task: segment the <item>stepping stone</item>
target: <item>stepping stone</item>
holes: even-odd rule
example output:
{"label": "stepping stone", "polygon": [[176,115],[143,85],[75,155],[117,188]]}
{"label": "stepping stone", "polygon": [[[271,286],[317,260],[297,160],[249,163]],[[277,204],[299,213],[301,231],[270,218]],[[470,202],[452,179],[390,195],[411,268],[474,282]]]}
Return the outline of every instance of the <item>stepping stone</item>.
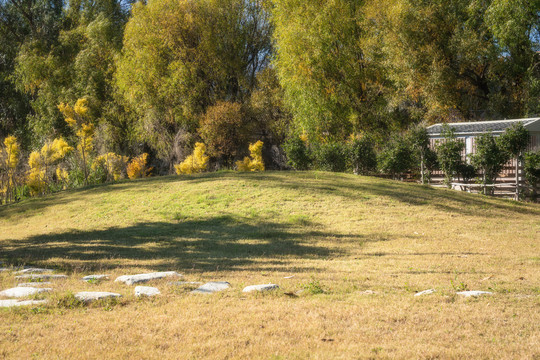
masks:
{"label": "stepping stone", "polygon": [[16,288],[11,288],[0,292],[0,296],[11,297],[19,298],[21,297],[25,297],[37,294],[39,293],[52,291],[52,289],[50,288],[46,288],[24,287],[14,287]]}
{"label": "stepping stone", "polygon": [[256,291],[267,291],[279,289],[279,286],[275,284],[264,284],[262,285],[254,285],[248,286],[243,289],[243,292],[246,293]]}
{"label": "stepping stone", "polygon": [[15,272],[15,274],[30,274],[43,273],[47,273],[54,272],[54,270],[53,269],[39,268],[26,268],[22,270],[20,270]]}
{"label": "stepping stone", "polygon": [[21,275],[14,277],[17,279],[21,279],[40,280],[59,279],[63,279],[67,278],[67,275],[54,275],[36,274],[24,274],[26,275]]}
{"label": "stepping stone", "polygon": [[101,280],[109,279],[109,275],[103,274],[97,274],[93,275],[89,275],[82,278],[82,281],[86,281],[87,282]]}
{"label": "stepping stone", "polygon": [[80,292],[74,295],[76,296],[74,297],[81,301],[86,303],[98,300],[110,298],[117,298],[122,296],[121,294],[109,292]]}
{"label": "stepping stone", "polygon": [[47,303],[47,300],[24,300],[10,299],[8,300],[0,300],[0,307],[14,307],[21,306],[38,305]]}
{"label": "stepping stone", "polygon": [[0,274],[2,272],[6,272],[10,270],[11,269],[5,268],[0,268]]}
{"label": "stepping stone", "polygon": [[159,290],[158,289],[154,287],[142,286],[136,286],[134,292],[135,292],[135,296],[139,297],[143,296],[147,296],[149,297],[159,295],[161,294]]}
{"label": "stepping stone", "polygon": [[19,287],[32,287],[48,285],[52,285],[54,283],[50,282],[29,282],[27,283],[20,283],[16,286]]}
{"label": "stepping stone", "polygon": [[200,285],[204,283],[200,282],[191,282],[181,281],[177,281],[175,282],[170,282],[169,285],[175,285],[179,286],[188,285]]}
{"label": "stepping stone", "polygon": [[461,295],[467,297],[476,297],[484,295],[489,295],[493,294],[492,292],[482,291],[464,291],[462,292],[457,292],[458,295]]}
{"label": "stepping stone", "polygon": [[190,293],[210,294],[228,289],[230,287],[230,283],[226,282],[209,282],[192,291]]}
{"label": "stepping stone", "polygon": [[437,291],[434,289],[427,289],[429,290],[425,290],[417,293],[413,296],[421,296],[431,294]]}
{"label": "stepping stone", "polygon": [[128,285],[132,285],[134,284],[146,282],[151,280],[160,279],[167,277],[176,276],[183,276],[175,271],[170,271],[168,272],[158,272],[142,274],[132,275],[124,275],[119,277],[115,279],[115,282],[122,282]]}

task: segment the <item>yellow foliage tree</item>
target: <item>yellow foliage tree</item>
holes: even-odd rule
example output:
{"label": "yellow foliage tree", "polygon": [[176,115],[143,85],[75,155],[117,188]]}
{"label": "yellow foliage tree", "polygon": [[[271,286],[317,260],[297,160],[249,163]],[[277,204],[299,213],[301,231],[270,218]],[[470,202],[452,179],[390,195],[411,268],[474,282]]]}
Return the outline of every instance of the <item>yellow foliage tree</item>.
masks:
{"label": "yellow foliage tree", "polygon": [[95,128],[93,124],[89,122],[88,115],[89,109],[87,100],[83,98],[77,100],[74,106],[72,108],[69,104],[61,103],[58,108],[65,118],[66,123],[74,130],[78,140],[77,149],[80,156],[84,175],[84,183],[88,185],[88,178],[89,174],[88,163],[90,155],[93,150],[93,144]]}
{"label": "yellow foliage tree", "polygon": [[153,168],[147,168],[147,160],[148,154],[144,153],[133,159],[127,166],[127,174],[130,179],[134,179],[148,176],[152,169]]}
{"label": "yellow foliage tree", "polygon": [[207,169],[208,165],[209,157],[205,155],[206,151],[206,145],[199,142],[195,144],[195,148],[193,154],[188,156],[182,163],[175,165],[175,169],[177,174],[188,174],[199,173],[203,172]]}
{"label": "yellow foliage tree", "polygon": [[19,160],[19,145],[16,138],[13,136],[9,136],[4,139],[3,146],[0,150],[0,168],[2,171],[0,178],[0,192],[3,196],[6,203],[14,200],[16,185],[15,173]]}
{"label": "yellow foliage tree", "polygon": [[252,158],[246,157],[241,161],[237,161],[236,164],[239,171],[265,171],[264,162],[262,156],[263,142],[259,140],[255,143],[249,145],[250,157]]}
{"label": "yellow foliage tree", "polygon": [[126,165],[128,161],[128,157],[119,155],[114,153],[109,153],[102,155],[98,156],[94,161],[92,165],[92,170],[95,171],[99,166],[106,172],[107,176],[107,181],[118,181],[124,177],[124,170],[126,169]]}
{"label": "yellow foliage tree", "polygon": [[52,173],[60,174],[59,180],[63,182],[67,182],[67,172],[62,169],[55,168],[55,165],[74,149],[63,139],[59,138],[45,144],[39,152],[35,151],[30,154],[28,162],[30,169],[27,176],[27,184],[30,190],[31,195],[37,195],[45,193],[51,180]]}

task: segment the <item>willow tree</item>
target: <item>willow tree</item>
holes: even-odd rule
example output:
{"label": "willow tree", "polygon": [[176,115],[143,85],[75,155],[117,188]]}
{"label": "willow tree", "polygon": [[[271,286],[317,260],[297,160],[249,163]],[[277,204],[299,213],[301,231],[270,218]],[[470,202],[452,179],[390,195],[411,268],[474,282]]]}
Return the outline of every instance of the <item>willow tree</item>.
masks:
{"label": "willow tree", "polygon": [[366,41],[366,21],[363,11],[363,1],[322,1],[276,0],[273,12],[275,27],[276,55],[276,64],[281,84],[285,90],[286,101],[294,116],[295,124],[307,132],[313,138],[324,136],[340,139],[344,138],[352,132],[376,126],[380,118],[377,113],[384,102],[383,89],[384,78],[375,52],[371,52],[371,56],[366,55],[366,48],[370,46]]}
{"label": "willow tree", "polygon": [[134,5],[131,18],[125,32],[123,54],[118,63],[117,84],[140,119],[137,124],[140,138],[148,143],[157,151],[159,156],[173,163],[172,150],[175,135],[180,128],[195,132],[198,120],[208,107],[219,101],[242,102],[249,97],[259,70],[267,66],[271,47],[270,33],[271,27],[264,2],[257,0],[203,0],[199,1],[177,0],[156,0],[145,4],[141,2]]}

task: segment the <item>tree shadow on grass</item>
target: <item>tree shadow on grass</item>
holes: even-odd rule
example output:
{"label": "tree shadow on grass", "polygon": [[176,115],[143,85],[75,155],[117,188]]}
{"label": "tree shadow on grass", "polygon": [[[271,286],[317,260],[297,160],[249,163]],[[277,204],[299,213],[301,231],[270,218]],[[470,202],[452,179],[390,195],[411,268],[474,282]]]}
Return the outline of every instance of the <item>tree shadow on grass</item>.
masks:
{"label": "tree shadow on grass", "polygon": [[288,259],[316,259],[343,255],[342,250],[314,245],[319,241],[327,239],[337,239],[341,241],[353,241],[361,245],[362,236],[344,236],[318,231],[307,231],[296,225],[224,216],[198,220],[188,220],[175,223],[159,222],[141,223],[128,227],[89,231],[75,231],[34,236],[20,240],[15,239],[2,241],[0,245],[0,252],[8,264],[16,265],[38,263],[53,259],[62,259],[66,267],[83,262],[86,269],[116,267],[143,267],[145,261],[159,260],[156,270],[177,269],[193,269],[197,271],[232,270],[262,270],[261,264],[279,267],[287,266]]}

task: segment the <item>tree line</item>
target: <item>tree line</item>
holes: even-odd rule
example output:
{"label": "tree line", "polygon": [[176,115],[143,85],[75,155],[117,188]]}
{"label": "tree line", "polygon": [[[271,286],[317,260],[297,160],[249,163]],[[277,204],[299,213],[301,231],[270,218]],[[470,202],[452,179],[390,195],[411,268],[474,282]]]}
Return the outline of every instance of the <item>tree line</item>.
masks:
{"label": "tree line", "polygon": [[[54,178],[64,175],[86,184],[96,157],[110,155],[134,158],[145,152],[156,174],[170,173],[192,153],[197,142],[203,144],[210,159],[208,169],[231,168],[249,152],[249,145],[262,140],[264,161],[269,168],[285,166],[285,145],[301,137],[322,149],[327,145],[368,136],[380,150],[389,138],[421,123],[528,117],[540,113],[540,16],[540,0],[438,0],[326,1],[270,0],[163,0],[138,1],[122,0],[0,0],[0,140],[14,136],[26,156],[63,138],[82,158]],[[79,101],[84,101],[84,120],[66,116],[66,106],[73,108]],[[93,146],[86,155],[81,144],[84,124]]]}

